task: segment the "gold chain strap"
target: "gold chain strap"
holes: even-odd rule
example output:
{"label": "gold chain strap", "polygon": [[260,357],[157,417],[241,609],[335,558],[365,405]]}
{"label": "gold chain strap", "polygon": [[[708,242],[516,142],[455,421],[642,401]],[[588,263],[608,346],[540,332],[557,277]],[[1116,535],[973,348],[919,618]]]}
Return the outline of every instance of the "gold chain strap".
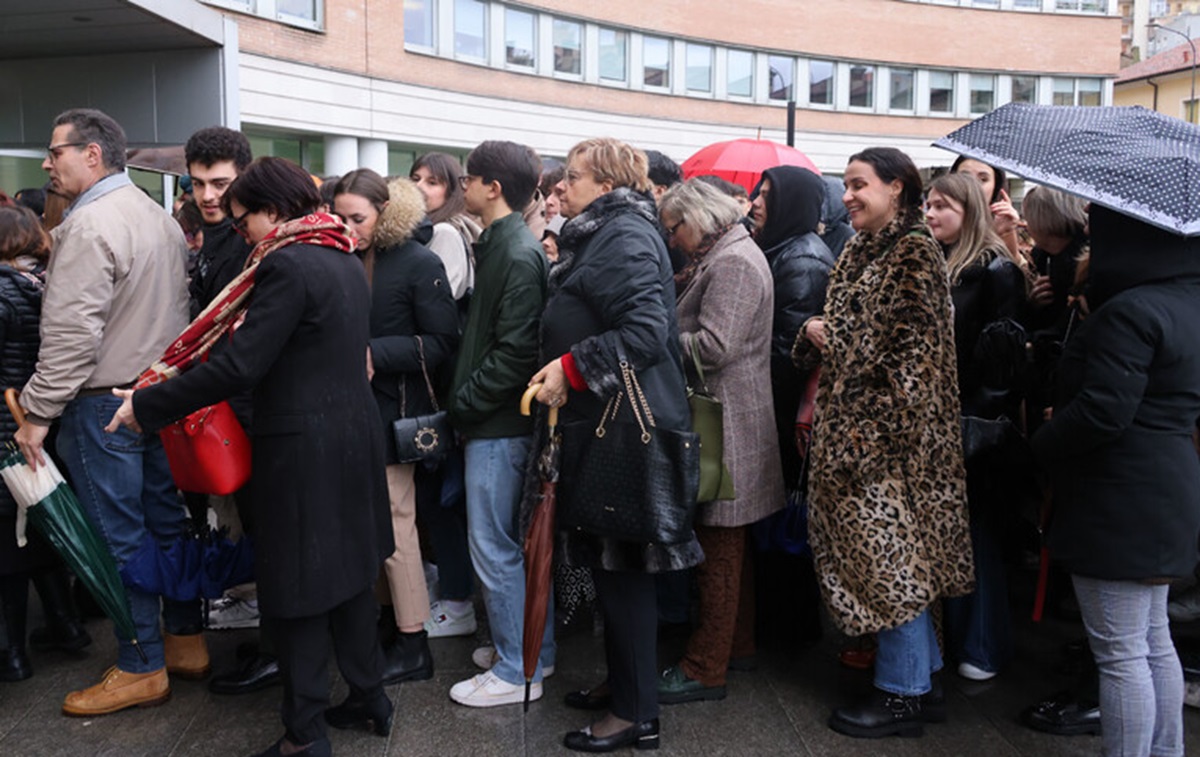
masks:
{"label": "gold chain strap", "polygon": [[[623,379],[626,387],[624,391],[619,391],[607,404],[595,433],[598,438],[603,438],[605,434],[605,424],[610,421],[614,421],[623,396],[629,396],[632,413],[642,433],[641,440],[643,444],[648,444],[652,437],[647,425],[651,428],[656,428],[655,420],[635,374],[626,361],[622,360],[620,364]],[[637,401],[633,399],[636,395]]]}

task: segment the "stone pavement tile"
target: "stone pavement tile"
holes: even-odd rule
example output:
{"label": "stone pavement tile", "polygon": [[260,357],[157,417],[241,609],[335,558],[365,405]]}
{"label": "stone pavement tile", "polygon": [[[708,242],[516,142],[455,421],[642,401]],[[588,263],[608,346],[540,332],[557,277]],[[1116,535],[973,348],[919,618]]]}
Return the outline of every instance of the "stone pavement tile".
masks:
{"label": "stone pavement tile", "polygon": [[[470,708],[455,704],[449,699],[448,692],[452,685],[477,671],[461,668],[456,670],[438,671],[431,680],[389,687],[388,691],[396,708],[391,736],[386,746],[386,754],[407,757],[451,757],[458,755],[501,754],[512,755],[525,754],[520,705],[491,708]],[[541,701],[532,705],[538,709]]]}

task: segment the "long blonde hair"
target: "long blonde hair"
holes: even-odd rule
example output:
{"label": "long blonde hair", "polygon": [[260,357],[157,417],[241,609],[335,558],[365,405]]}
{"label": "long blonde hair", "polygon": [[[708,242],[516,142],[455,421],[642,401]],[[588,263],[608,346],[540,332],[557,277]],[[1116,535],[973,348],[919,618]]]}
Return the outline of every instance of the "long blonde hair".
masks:
{"label": "long blonde hair", "polygon": [[958,239],[948,249],[947,266],[951,285],[956,284],[965,270],[978,263],[986,266],[997,256],[1007,256],[1004,244],[994,230],[990,208],[980,182],[972,176],[964,174],[946,174],[934,180],[929,187],[929,192],[936,191],[963,207],[963,219]]}

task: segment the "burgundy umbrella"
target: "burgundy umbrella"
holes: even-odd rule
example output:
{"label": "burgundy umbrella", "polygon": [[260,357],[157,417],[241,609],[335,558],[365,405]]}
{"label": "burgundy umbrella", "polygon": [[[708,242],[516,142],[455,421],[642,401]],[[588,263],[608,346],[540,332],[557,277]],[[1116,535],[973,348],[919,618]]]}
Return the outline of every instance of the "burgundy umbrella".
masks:
{"label": "burgundy umbrella", "polygon": [[[556,497],[561,436],[557,429],[558,407],[549,407],[547,415],[548,431],[546,443],[537,462],[540,479],[538,498],[523,545],[526,581],[523,641],[523,663],[526,682],[524,708],[528,712],[531,686],[540,655],[547,618],[547,610],[551,587]],[[520,410],[523,415],[530,415],[532,400],[542,385],[534,384],[527,389],[521,400]]]}
{"label": "burgundy umbrella", "polygon": [[792,165],[805,168],[819,175],[819,169],[804,153],[794,148],[767,140],[745,138],[730,141],[715,143],[701,149],[685,161],[681,166],[685,179],[703,175],[715,175],[746,188],[747,192],[753,192],[764,170],[783,165]]}

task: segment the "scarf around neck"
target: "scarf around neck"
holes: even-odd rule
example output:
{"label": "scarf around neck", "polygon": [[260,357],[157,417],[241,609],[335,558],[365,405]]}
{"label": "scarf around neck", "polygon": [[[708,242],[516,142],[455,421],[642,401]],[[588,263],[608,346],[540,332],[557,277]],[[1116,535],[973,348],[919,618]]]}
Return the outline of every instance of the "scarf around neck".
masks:
{"label": "scarf around neck", "polygon": [[550,269],[549,276],[550,291],[553,292],[574,266],[575,256],[602,227],[619,215],[632,214],[641,217],[657,228],[657,211],[652,197],[627,187],[620,187],[597,198],[579,214],[569,219],[563,227],[558,239],[559,259]]}
{"label": "scarf around neck", "polygon": [[139,376],[134,388],[139,389],[156,384],[179,375],[204,360],[214,344],[226,334],[236,329],[244,318],[258,265],[268,254],[285,247],[298,244],[328,247],[352,255],[356,244],[350,230],[340,218],[329,214],[316,213],[283,222],[266,235],[254,248],[247,259],[242,270],[184,330],[168,347],[162,356]]}
{"label": "scarf around neck", "polygon": [[682,294],[696,274],[699,267],[716,244],[721,239],[732,229],[734,225],[729,225],[718,228],[713,232],[703,235],[696,250],[688,255],[689,261],[679,273],[675,274],[675,281],[677,297]]}

